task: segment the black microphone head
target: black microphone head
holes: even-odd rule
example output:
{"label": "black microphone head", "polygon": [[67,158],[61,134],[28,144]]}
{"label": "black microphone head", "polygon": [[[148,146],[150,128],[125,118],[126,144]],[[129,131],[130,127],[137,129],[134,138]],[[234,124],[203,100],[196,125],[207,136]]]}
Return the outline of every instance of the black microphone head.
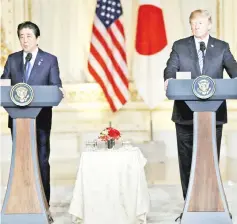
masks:
{"label": "black microphone head", "polygon": [[32,57],[32,53],[27,53],[26,58],[25,56],[25,60],[29,62],[30,61]]}
{"label": "black microphone head", "polygon": [[206,49],[206,47],[204,42],[202,42],[204,41],[200,42],[200,49],[203,53]]}

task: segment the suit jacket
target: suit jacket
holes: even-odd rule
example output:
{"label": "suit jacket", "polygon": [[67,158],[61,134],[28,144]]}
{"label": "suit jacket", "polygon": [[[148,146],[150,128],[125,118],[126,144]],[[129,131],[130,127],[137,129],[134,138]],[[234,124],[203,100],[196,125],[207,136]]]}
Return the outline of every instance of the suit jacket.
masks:
{"label": "suit jacket", "polygon": [[[176,72],[179,71],[187,72],[191,72],[191,78],[194,79],[201,75],[200,68],[198,60],[198,56],[195,44],[195,41],[193,36],[176,41],[173,45],[169,60],[168,58],[167,65],[164,71],[164,80],[171,78],[176,78]],[[217,39],[210,36],[208,42],[206,50],[206,54],[204,59],[203,74],[207,75],[215,79],[223,79],[223,70],[225,69],[230,77],[231,78],[237,78],[237,63],[234,58],[230,51],[228,43]],[[173,109],[172,120],[177,123],[184,124],[193,124],[193,112],[189,108],[184,101],[175,101]],[[226,100],[222,104],[216,113],[216,118],[217,124],[222,124],[227,123],[227,117]]]}
{"label": "suit jacket", "polygon": [[[59,74],[59,70],[57,58],[55,56],[43,51],[39,49],[32,69],[27,84],[32,85],[57,85],[58,87],[62,87],[61,80]],[[23,51],[19,51],[10,55],[9,56],[5,65],[3,73],[0,79],[11,79],[11,85],[14,85],[18,83],[22,82],[24,73],[23,55]],[[36,119],[36,127],[39,129],[51,130],[52,114],[52,107],[44,107],[40,112]],[[12,120],[9,116],[9,121],[8,125],[11,129],[12,125]]]}

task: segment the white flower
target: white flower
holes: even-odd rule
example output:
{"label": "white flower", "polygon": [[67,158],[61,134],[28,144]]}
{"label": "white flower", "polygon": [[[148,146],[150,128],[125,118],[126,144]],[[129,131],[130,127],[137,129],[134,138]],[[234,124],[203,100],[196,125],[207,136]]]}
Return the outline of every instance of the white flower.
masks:
{"label": "white flower", "polygon": [[103,130],[101,133],[101,135],[108,135],[108,130]]}

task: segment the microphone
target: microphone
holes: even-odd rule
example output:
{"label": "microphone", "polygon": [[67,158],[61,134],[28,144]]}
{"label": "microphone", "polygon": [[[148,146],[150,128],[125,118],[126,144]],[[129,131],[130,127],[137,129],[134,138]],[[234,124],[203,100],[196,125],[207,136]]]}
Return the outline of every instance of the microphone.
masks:
{"label": "microphone", "polygon": [[[32,58],[32,53],[27,53],[26,57],[25,58],[24,71],[24,75],[25,73],[24,77],[26,77],[26,70],[27,64]],[[26,82],[26,79],[25,81],[23,77],[23,82]]]}
{"label": "microphone", "polygon": [[32,58],[32,53],[28,53],[25,58],[25,64],[27,64]]}
{"label": "microphone", "polygon": [[202,51],[203,57],[204,59],[204,52],[206,49],[205,43],[203,41],[201,42],[200,43],[200,50]]}

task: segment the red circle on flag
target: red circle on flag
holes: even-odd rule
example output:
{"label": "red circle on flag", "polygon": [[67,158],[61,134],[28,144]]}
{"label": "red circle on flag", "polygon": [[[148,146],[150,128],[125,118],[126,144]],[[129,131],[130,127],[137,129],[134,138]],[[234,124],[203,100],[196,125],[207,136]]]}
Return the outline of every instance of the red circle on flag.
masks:
{"label": "red circle on flag", "polygon": [[162,50],[167,44],[167,40],[164,21],[163,17],[163,13],[161,9],[155,6],[151,5],[143,5],[139,7],[138,16],[137,30],[136,37],[136,48],[137,52],[143,55],[151,55],[156,53]]}

